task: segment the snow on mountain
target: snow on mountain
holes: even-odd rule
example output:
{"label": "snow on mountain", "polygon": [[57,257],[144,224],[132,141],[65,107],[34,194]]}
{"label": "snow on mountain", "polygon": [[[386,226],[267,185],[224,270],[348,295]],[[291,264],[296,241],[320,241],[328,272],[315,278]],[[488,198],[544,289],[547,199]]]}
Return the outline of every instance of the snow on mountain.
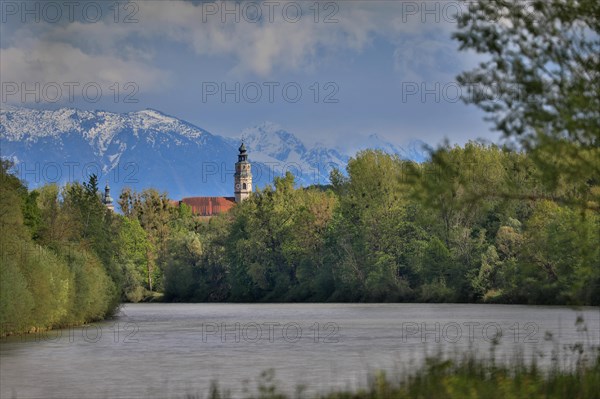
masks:
{"label": "snow on mountain", "polygon": [[243,130],[242,134],[242,138],[249,150],[258,154],[267,156],[272,159],[291,161],[299,161],[301,157],[306,151],[304,144],[292,134],[282,129],[277,125],[271,122],[266,122],[261,125]]}
{"label": "snow on mountain", "polygon": [[11,107],[10,109],[1,109],[0,116],[3,127],[1,131],[9,141],[35,141],[45,137],[57,137],[63,134],[76,132],[89,141],[93,143],[98,155],[103,155],[107,146],[119,131],[129,129],[137,136],[141,130],[167,134],[176,131],[178,135],[193,139],[198,139],[206,132],[201,129],[175,118],[151,109],[122,114],[100,111],[84,111],[71,108],[63,108],[56,110],[38,110]]}
{"label": "snow on mountain", "polygon": [[410,160],[418,162],[425,162],[428,158],[427,144],[420,140],[411,140],[405,147],[397,146],[381,138],[376,134],[371,134],[364,143],[360,143],[362,148],[378,149],[391,154],[397,154],[401,159]]}
{"label": "snow on mountain", "polygon": [[[266,122],[254,127],[245,129],[239,137],[227,139],[233,145],[243,139],[254,160],[262,162],[267,165],[273,165],[275,170],[279,170],[279,174],[284,174],[286,170],[290,170],[296,176],[296,180],[302,185],[319,184],[327,184],[329,180],[329,174],[334,168],[344,171],[349,160],[357,151],[346,151],[339,148],[331,148],[319,143],[309,148],[295,136],[272,122]],[[394,145],[375,134],[370,134],[366,140],[360,140],[356,150],[373,149],[379,149],[390,154],[395,154],[403,159],[423,162],[428,158],[424,142],[417,140],[410,141],[406,148]]]}
{"label": "snow on mountain", "polygon": [[31,187],[54,182],[62,184],[74,180],[83,181],[93,172],[111,183],[117,193],[123,186],[132,186],[136,188],[153,187],[167,191],[174,198],[190,195],[225,195],[230,193],[225,184],[233,185],[233,170],[225,170],[225,165],[232,165],[235,161],[235,148],[222,138],[181,120],[151,109],[123,114],[101,111],[85,111],[69,108],[64,108],[52,111],[12,107],[0,110],[0,130],[1,156],[7,158],[18,158],[20,177],[28,182]]}
{"label": "snow on mountain", "polygon": [[[240,140],[244,140],[252,161],[256,186],[263,186],[271,182],[274,176],[291,171],[300,185],[327,184],[330,171],[334,168],[344,170],[351,155],[343,150],[318,144],[309,147],[293,134],[270,122],[243,130],[239,138],[227,138],[218,136],[184,121],[152,109],[120,114],[103,111],[86,111],[70,108],[54,110],[38,110],[4,106],[0,113],[0,156],[15,160],[20,177],[32,188],[47,183],[63,183],[74,180],[83,181],[92,173],[99,174],[101,182],[108,181],[117,199],[121,188],[127,186],[137,189],[152,187],[168,192],[171,198],[199,195],[231,195],[234,169]],[[398,147],[372,134],[361,144],[361,148],[376,148],[421,162],[425,158],[421,142],[411,142],[406,149]]]}
{"label": "snow on mountain", "polygon": [[325,147],[319,144],[309,148],[294,135],[271,122],[266,122],[255,127],[244,129],[239,137],[227,139],[233,144],[243,140],[251,155],[252,160],[260,162],[267,166],[272,175],[282,175],[289,171],[294,174],[298,183],[304,186],[314,184],[327,184],[329,180],[329,174],[333,167],[344,170],[349,157],[341,154],[338,150]]}

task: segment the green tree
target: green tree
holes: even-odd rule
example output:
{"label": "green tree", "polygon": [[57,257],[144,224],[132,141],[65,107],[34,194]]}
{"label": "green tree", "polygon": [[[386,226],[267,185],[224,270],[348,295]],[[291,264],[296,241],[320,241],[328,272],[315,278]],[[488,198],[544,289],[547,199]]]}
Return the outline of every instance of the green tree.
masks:
{"label": "green tree", "polygon": [[3,334],[43,329],[87,322],[105,317],[113,312],[118,304],[119,294],[114,282],[109,276],[99,257],[93,249],[96,233],[92,227],[99,225],[91,218],[82,218],[82,215],[91,215],[87,202],[73,193],[85,192],[74,188],[67,195],[68,203],[59,199],[59,190],[57,186],[45,186],[31,193],[16,177],[9,173],[9,164],[3,162],[0,175],[2,186],[0,193],[1,234],[0,239],[0,319]]}
{"label": "green tree", "polygon": [[137,219],[147,235],[150,245],[148,246],[146,270],[147,284],[147,289],[151,291],[160,289],[162,281],[162,270],[159,266],[165,259],[167,252],[167,243],[172,227],[172,222],[177,216],[177,212],[172,205],[166,193],[160,193],[154,189],[146,189],[139,193],[134,192],[125,187],[120,195],[119,204],[126,217]]}
{"label": "green tree", "polygon": [[600,246],[600,233],[598,217],[595,213],[589,212],[583,214],[548,201],[542,201],[537,204],[533,214],[526,224],[523,261],[531,271],[530,276],[536,276],[535,283],[531,282],[530,287],[523,287],[529,291],[528,296],[534,302],[549,301],[553,303],[598,303],[600,292]]}
{"label": "green tree", "polygon": [[414,216],[416,208],[410,204],[404,180],[405,163],[398,158],[380,151],[367,150],[359,153],[348,163],[348,178],[331,176],[335,179],[334,191],[340,196],[339,217],[335,219],[333,235],[335,242],[332,249],[338,261],[334,261],[333,270],[337,285],[337,294],[349,300],[392,301],[411,298],[413,294],[410,284],[415,283],[416,273],[409,260],[414,248],[411,242],[423,237],[425,233],[417,224]]}
{"label": "green tree", "polygon": [[567,183],[573,189],[561,196],[562,202],[577,202],[583,207],[598,210],[600,205],[600,60],[600,4],[595,0],[493,0],[469,3],[469,11],[458,17],[458,31],[453,35],[460,43],[460,48],[474,50],[488,57],[472,71],[465,72],[458,77],[459,82],[470,89],[464,99],[486,111],[494,125],[511,142],[515,142],[528,151],[542,173],[548,188],[552,191]]}
{"label": "green tree", "polygon": [[32,325],[31,313],[34,307],[34,298],[28,287],[28,282],[22,270],[22,263],[26,248],[23,243],[28,241],[28,235],[23,222],[23,215],[21,209],[21,198],[18,192],[23,190],[22,183],[13,175],[9,173],[13,163],[0,159],[0,291],[0,335],[13,331],[20,331]]}
{"label": "green tree", "polygon": [[151,245],[144,230],[137,219],[122,218],[118,235],[119,249],[117,256],[117,260],[122,266],[125,277],[124,292],[125,299],[132,302],[138,302],[144,298],[145,294],[145,285],[148,281],[148,255],[152,250]]}
{"label": "green tree", "polygon": [[198,235],[192,232],[179,232],[170,238],[167,245],[169,249],[165,264],[164,277],[164,288],[165,296],[168,300],[181,301],[206,301],[208,289],[201,273],[203,248]]}
{"label": "green tree", "polygon": [[99,192],[96,175],[90,175],[88,182],[81,184],[75,182],[66,186],[62,193],[62,213],[72,221],[68,224],[74,229],[72,240],[91,250],[97,256],[100,263],[114,283],[116,290],[111,298],[113,310],[117,308],[122,296],[124,281],[122,269],[115,260],[115,255],[118,245],[118,221],[116,216],[103,205]]}

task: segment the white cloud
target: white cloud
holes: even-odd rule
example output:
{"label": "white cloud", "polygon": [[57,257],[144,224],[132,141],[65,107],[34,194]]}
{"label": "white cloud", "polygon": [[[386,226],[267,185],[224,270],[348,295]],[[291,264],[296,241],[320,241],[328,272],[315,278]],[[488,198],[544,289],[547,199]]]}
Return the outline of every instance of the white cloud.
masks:
{"label": "white cloud", "polygon": [[2,61],[2,82],[31,83],[37,82],[43,85],[54,82],[60,85],[67,82],[76,82],[82,85],[91,82],[97,83],[103,87],[107,87],[115,83],[123,84],[127,82],[135,82],[141,90],[155,88],[160,86],[160,82],[164,82],[167,77],[165,73],[142,62],[131,60],[125,60],[114,55],[106,54],[88,54],[68,43],[52,42],[36,42],[32,41],[23,46],[0,49],[0,57]]}
{"label": "white cloud", "polygon": [[[236,75],[253,74],[263,77],[282,72],[307,70],[315,70],[326,54],[332,53],[342,55],[346,52],[361,52],[377,37],[383,38],[398,47],[389,61],[404,73],[423,71],[424,64],[431,67],[440,51],[444,54],[450,50],[427,42],[424,47],[414,38],[421,38],[428,32],[447,34],[455,26],[442,18],[439,23],[424,23],[418,14],[406,8],[406,2],[305,2],[277,1],[274,9],[260,2],[263,18],[268,19],[269,11],[273,11],[273,23],[267,20],[260,23],[247,22],[253,17],[243,14],[237,15],[239,22],[234,22],[234,16],[223,11],[235,3],[220,1],[209,6],[205,3],[148,1],[139,3],[138,23],[112,23],[110,13],[99,23],[38,24],[24,25],[11,35],[11,46],[2,49],[3,66],[3,80],[18,80],[31,79],[53,81],[68,79],[92,80],[97,79],[111,80],[118,79],[139,81],[140,90],[157,88],[167,75],[152,64],[157,61],[159,44],[167,45],[171,42],[186,44],[195,54],[202,56],[225,56],[234,61],[226,66],[225,71]],[[299,20],[292,24],[282,11],[291,4],[301,6],[303,13]],[[318,22],[315,22],[315,4],[319,4]],[[295,16],[293,6],[287,16]],[[327,17],[336,23],[323,23]]]}

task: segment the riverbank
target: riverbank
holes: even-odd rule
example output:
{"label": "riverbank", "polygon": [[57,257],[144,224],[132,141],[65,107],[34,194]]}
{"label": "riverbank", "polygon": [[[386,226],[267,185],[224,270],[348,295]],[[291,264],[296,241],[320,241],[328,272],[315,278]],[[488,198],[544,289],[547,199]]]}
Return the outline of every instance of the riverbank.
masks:
{"label": "riverbank", "polygon": [[[527,363],[522,355],[507,365],[497,364],[493,357],[486,359],[479,359],[472,355],[464,355],[459,359],[448,360],[441,355],[427,359],[425,366],[408,376],[389,376],[384,372],[375,373],[371,378],[367,388],[350,391],[339,391],[317,396],[303,395],[301,387],[295,396],[290,396],[278,390],[275,380],[275,372],[271,370],[263,373],[257,387],[257,393],[244,397],[248,399],[278,399],[299,398],[342,399],[407,399],[424,398],[447,399],[504,399],[509,398],[548,399],[600,399],[600,352],[598,347],[589,349],[587,354],[583,348],[572,348],[576,359],[570,369],[561,368],[557,357],[549,371],[539,368],[535,362]],[[207,394],[186,395],[186,399],[201,398],[219,399],[231,397],[228,391],[222,390],[216,382]]]}

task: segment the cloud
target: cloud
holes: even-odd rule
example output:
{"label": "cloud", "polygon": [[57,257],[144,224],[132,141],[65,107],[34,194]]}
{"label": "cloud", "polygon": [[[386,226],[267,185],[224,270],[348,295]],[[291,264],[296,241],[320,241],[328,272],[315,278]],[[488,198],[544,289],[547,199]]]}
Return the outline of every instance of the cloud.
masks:
{"label": "cloud", "polygon": [[[388,57],[396,72],[411,79],[424,79],[459,60],[448,35],[455,25],[444,16],[449,12],[441,8],[439,22],[423,21],[419,13],[403,2],[306,2],[288,1],[235,3],[222,1],[212,3],[183,1],[173,2],[148,1],[135,3],[140,7],[135,16],[137,23],[113,23],[111,12],[106,12],[104,19],[96,23],[83,22],[23,24],[9,34],[8,45],[0,49],[2,60],[2,80],[7,81],[68,81],[137,82],[141,91],[161,89],[169,79],[168,63],[160,59],[161,50],[175,43],[190,48],[190,54],[177,55],[187,62],[191,56],[203,58],[218,57],[224,73],[236,76],[252,75],[264,78],[292,72],[316,72],[321,64],[332,59],[342,60],[371,46],[377,37],[392,44],[393,54]],[[256,18],[256,10],[260,10],[261,18]],[[302,14],[296,14],[299,6]]]}
{"label": "cloud", "polygon": [[[133,91],[123,90],[123,86],[132,81],[135,85],[135,92],[151,92],[165,87],[170,80],[170,74],[153,65],[150,61],[151,51],[143,51],[132,43],[125,40],[128,33],[124,27],[117,26],[111,27],[102,21],[94,24],[77,22],[62,24],[23,24],[10,31],[4,29],[5,36],[0,49],[1,69],[1,78],[3,85],[16,85],[20,87],[32,88],[39,83],[43,98],[45,87],[51,88],[53,92],[49,97],[55,96],[53,87],[59,86],[65,91],[57,98],[64,101],[70,98],[68,85],[75,83],[79,86],[72,92],[76,96],[81,95],[81,87],[91,83],[99,85],[105,96],[112,96],[116,91],[115,82],[119,85],[119,93],[125,95]],[[25,96],[26,101],[34,101],[36,96]]]}
{"label": "cloud", "polygon": [[[434,15],[424,9],[425,5],[415,3],[382,1],[322,2],[318,3],[289,1],[270,2],[279,5],[270,13],[273,21],[268,21],[266,3],[260,3],[264,19],[259,23],[253,23],[244,18],[243,8],[238,11],[239,21],[227,13],[229,1],[211,3],[209,13],[207,4],[175,3],[166,12],[160,2],[145,2],[141,9],[144,19],[140,26],[150,25],[157,27],[171,39],[191,43],[195,52],[201,55],[222,55],[231,56],[236,60],[231,70],[241,73],[252,73],[263,76],[282,71],[296,71],[317,66],[324,56],[332,53],[344,57],[348,52],[359,53],[372,44],[376,38],[381,38],[397,46],[410,47],[415,55],[424,49],[423,57],[413,63],[404,63],[404,70],[409,69],[417,73],[423,69],[421,64],[431,61],[436,52],[443,51],[445,56],[456,50],[450,39],[450,34],[456,27],[456,22],[452,15],[459,7],[458,3],[452,7],[441,1]],[[302,17],[291,23],[284,10],[302,6]],[[435,37],[440,42],[435,49],[431,48],[433,39],[426,44],[430,49],[421,47],[423,37]],[[393,62],[398,66],[397,58],[401,53],[397,47]],[[145,35],[152,34],[150,30],[144,28]],[[415,11],[408,5],[419,7]],[[315,4],[319,5],[316,12]]]}
{"label": "cloud", "polygon": [[[167,74],[157,69],[136,61],[127,61],[111,55],[90,55],[68,44],[62,43],[38,43],[29,48],[12,48],[0,49],[0,57],[2,61],[2,80],[3,88],[8,84],[15,84],[19,87],[19,91],[24,92],[22,84],[31,91],[38,85],[38,93],[46,102],[50,98],[67,101],[70,97],[68,85],[75,83],[73,95],[80,96],[84,87],[91,84],[99,86],[104,96],[112,97],[117,90],[122,95],[130,94],[134,91],[146,92],[161,87],[161,82],[167,82]],[[13,100],[17,97],[21,98],[21,102],[35,101],[36,96],[18,96],[10,96]],[[59,94],[56,93],[55,87],[60,87]],[[133,88],[129,82],[134,83]]]}

